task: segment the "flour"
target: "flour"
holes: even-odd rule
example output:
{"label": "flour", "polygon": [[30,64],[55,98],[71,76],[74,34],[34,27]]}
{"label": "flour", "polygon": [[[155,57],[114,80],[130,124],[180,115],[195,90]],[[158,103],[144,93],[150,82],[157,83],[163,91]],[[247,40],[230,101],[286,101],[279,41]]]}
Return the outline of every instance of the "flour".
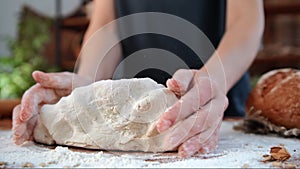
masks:
{"label": "flour", "polygon": [[93,167],[100,168],[118,168],[122,167],[131,168],[180,168],[184,167],[193,168],[207,168],[211,167],[216,168],[240,168],[244,166],[249,166],[249,168],[270,168],[273,163],[264,163],[260,161],[264,154],[269,154],[270,148],[271,146],[275,146],[283,143],[292,156],[287,162],[293,163],[297,164],[298,169],[300,165],[299,161],[300,157],[300,147],[299,149],[300,140],[293,138],[285,138],[277,137],[274,135],[262,135],[246,134],[242,132],[233,130],[232,128],[235,123],[224,121],[221,127],[220,136],[220,141],[218,147],[215,151],[208,154],[200,155],[187,159],[181,159],[174,153],[169,154],[165,153],[145,153],[123,152],[113,151],[109,152],[103,151],[94,151],[78,152],[78,149],[72,149],[65,147],[58,146],[54,149],[50,149],[46,147],[30,142],[23,146],[18,146],[13,143],[12,135],[12,131],[0,131],[0,162],[7,162],[7,168],[11,168],[15,167],[20,168],[24,163],[28,162],[32,163],[34,167],[40,167],[40,163],[44,163],[46,167],[52,168],[65,167],[77,168],[78,167],[89,168]]}

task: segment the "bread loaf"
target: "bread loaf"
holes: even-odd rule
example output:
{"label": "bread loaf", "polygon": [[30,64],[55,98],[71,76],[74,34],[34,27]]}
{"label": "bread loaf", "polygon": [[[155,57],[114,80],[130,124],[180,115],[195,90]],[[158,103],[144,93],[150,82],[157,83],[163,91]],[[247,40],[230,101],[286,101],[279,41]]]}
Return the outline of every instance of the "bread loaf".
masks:
{"label": "bread loaf", "polygon": [[269,72],[263,75],[259,80],[256,86],[252,91],[249,96],[246,105],[246,110],[247,116],[244,123],[248,131],[254,129],[259,133],[265,133],[270,131],[280,133],[286,136],[300,136],[300,70],[292,69],[277,69]]}

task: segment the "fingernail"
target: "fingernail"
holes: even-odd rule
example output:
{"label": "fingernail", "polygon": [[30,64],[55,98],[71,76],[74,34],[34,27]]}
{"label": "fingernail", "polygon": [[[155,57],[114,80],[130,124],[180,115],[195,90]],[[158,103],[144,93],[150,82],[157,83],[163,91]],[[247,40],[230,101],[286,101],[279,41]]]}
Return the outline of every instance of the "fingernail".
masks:
{"label": "fingernail", "polygon": [[26,120],[28,116],[26,113],[22,112],[21,111],[20,120],[22,121],[26,121]]}
{"label": "fingernail", "polygon": [[172,86],[169,87],[172,87],[177,88],[178,87],[177,82],[177,81],[173,79],[169,79],[168,78],[167,83]]}
{"label": "fingernail", "polygon": [[22,111],[21,110],[20,119],[22,121],[27,121],[29,119],[30,115],[31,114],[26,113],[28,112]]}
{"label": "fingernail", "polygon": [[158,125],[158,128],[159,132],[162,132],[166,130],[171,126],[172,122],[169,120],[163,119],[163,121],[162,119]]}

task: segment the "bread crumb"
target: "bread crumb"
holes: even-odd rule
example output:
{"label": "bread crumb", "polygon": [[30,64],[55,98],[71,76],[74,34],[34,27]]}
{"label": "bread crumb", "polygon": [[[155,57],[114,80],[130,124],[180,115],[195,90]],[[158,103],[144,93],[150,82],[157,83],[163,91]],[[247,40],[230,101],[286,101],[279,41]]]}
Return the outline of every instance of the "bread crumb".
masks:
{"label": "bread crumb", "polygon": [[[281,146],[273,146],[270,151],[270,155],[267,154],[263,155],[264,160],[263,158],[262,162],[266,162],[275,161],[277,161],[271,164],[273,165],[279,165],[279,163],[278,162],[282,162],[288,160],[291,156],[290,154],[285,147]],[[282,167],[282,164],[280,163],[281,165]]]}
{"label": "bread crumb", "polygon": [[298,167],[294,164],[290,163],[284,163],[284,167],[283,168],[291,169],[295,169]]}
{"label": "bread crumb", "polygon": [[275,162],[272,162],[272,166],[275,167],[282,167],[282,163],[277,161],[273,161]]}
{"label": "bread crumb", "polygon": [[32,163],[28,162],[25,163],[21,165],[23,166],[21,167],[26,168],[33,168],[34,166]]}
{"label": "bread crumb", "polygon": [[243,168],[249,168],[249,164],[245,163],[242,167]]}
{"label": "bread crumb", "polygon": [[41,167],[46,167],[46,163],[43,162],[38,165]]}
{"label": "bread crumb", "polygon": [[0,162],[0,166],[3,165],[7,165],[9,163],[5,162]]}
{"label": "bread crumb", "polygon": [[1,168],[6,168],[8,166],[5,166],[9,163],[5,162],[0,162],[0,168],[3,169]]}
{"label": "bread crumb", "polygon": [[264,154],[266,155],[263,155],[264,160],[263,158],[262,162],[266,162],[273,161],[274,160],[271,155],[270,155]]}
{"label": "bread crumb", "polygon": [[258,148],[263,148],[263,146],[258,146]]}
{"label": "bread crumb", "polygon": [[273,159],[274,158],[276,160],[281,161],[285,161],[291,157],[290,153],[288,151],[285,147],[281,146],[273,146],[275,147],[271,147],[270,153]]}
{"label": "bread crumb", "polygon": [[52,161],[48,162],[48,164],[57,164],[59,162],[55,161]]}
{"label": "bread crumb", "polygon": [[80,163],[76,163],[78,164],[73,165],[73,167],[79,167],[80,165]]}

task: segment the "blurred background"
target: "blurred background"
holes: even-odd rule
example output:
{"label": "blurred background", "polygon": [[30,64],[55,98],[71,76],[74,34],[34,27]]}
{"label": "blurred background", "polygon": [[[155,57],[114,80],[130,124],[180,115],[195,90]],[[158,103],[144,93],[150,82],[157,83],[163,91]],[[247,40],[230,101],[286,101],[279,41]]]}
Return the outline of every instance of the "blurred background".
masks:
{"label": "blurred background", "polygon": [[[1,23],[0,32],[0,100],[9,100],[10,104],[13,99],[17,99],[11,105],[18,103],[24,91],[34,84],[31,74],[32,71],[37,69],[47,71],[62,71],[64,70],[73,71],[75,62],[79,54],[84,32],[88,26],[93,4],[91,0],[5,0],[1,0],[0,13],[0,19]],[[265,16],[265,30],[260,51],[257,55],[255,60],[249,70],[251,74],[253,85],[255,84],[260,75],[272,69],[288,67],[300,69],[300,0],[264,0]],[[9,109],[8,102],[4,102],[5,106],[0,107]]]}
{"label": "blurred background", "polygon": [[39,69],[45,71],[72,71],[79,52],[83,36],[89,22],[89,12],[91,5],[89,0],[27,0],[2,0],[0,8],[1,25],[0,30],[0,99],[11,99],[20,98],[25,90],[34,84],[34,82],[31,76],[32,71]]}

